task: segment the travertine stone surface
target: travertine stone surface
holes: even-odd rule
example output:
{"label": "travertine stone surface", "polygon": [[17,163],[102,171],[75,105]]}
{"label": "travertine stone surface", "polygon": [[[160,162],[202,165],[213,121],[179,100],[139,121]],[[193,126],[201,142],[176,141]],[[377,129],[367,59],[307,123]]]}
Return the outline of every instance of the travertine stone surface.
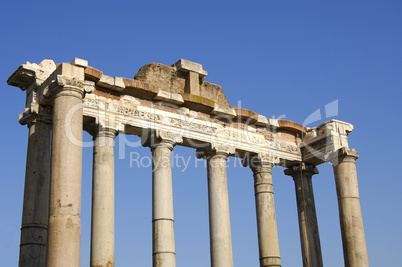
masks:
{"label": "travertine stone surface", "polygon": [[114,267],[114,217],[115,203],[114,198],[115,194],[114,185],[114,140],[117,134],[116,129],[106,128],[99,125],[93,128],[91,133],[94,137],[93,160],[93,174],[92,197],[92,210],[91,233],[91,250],[90,265],[98,267]]}
{"label": "travertine stone surface", "polygon": [[317,218],[312,183],[312,175],[318,174],[318,170],[313,165],[303,164],[305,163],[293,166],[285,171],[285,174],[292,176],[295,183],[297,205],[299,224],[300,237],[303,261],[303,267],[322,267],[323,265]]}
{"label": "travertine stone surface", "polygon": [[51,117],[50,110],[47,108],[39,107],[39,114],[35,114],[28,123],[29,132],[24,193],[23,211],[22,216],[21,235],[19,267],[46,267],[46,257],[48,230],[49,206],[50,159],[50,147]]}
{"label": "travertine stone surface", "polygon": [[356,150],[343,148],[333,154],[331,162],[333,166],[335,178],[338,201],[343,246],[345,265],[347,267],[368,267],[369,265],[366,243],[362,216],[360,202],[356,168],[356,160],[358,157]]}
{"label": "travertine stone surface", "polygon": [[268,160],[269,157],[261,157],[254,155],[247,164],[253,170],[254,178],[255,199],[256,207],[257,225],[260,262],[260,267],[275,266],[281,266],[278,235],[274,199],[272,176],[271,171],[274,163],[274,159]]}
{"label": "travertine stone surface", "polygon": [[226,161],[231,149],[227,147],[220,146],[218,147],[212,147],[212,149],[203,153],[204,154],[199,153],[197,156],[203,156],[207,161],[208,189],[209,217],[211,267],[233,267],[233,259],[229,207],[229,203],[227,183]]}

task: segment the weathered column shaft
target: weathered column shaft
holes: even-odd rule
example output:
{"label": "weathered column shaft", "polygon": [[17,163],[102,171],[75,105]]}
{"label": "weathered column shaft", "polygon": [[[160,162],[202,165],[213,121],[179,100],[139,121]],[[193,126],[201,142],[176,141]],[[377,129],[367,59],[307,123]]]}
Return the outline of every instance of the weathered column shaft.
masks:
{"label": "weathered column shaft", "polygon": [[272,163],[258,162],[256,166],[250,166],[254,174],[254,182],[257,223],[258,237],[260,261],[260,266],[281,266],[277,228],[272,179],[272,174],[271,172],[273,164]]}
{"label": "weathered column shaft", "polygon": [[60,88],[54,97],[53,114],[53,126],[51,160],[50,206],[49,231],[47,261],[47,267],[76,267],[80,266],[80,248],[81,226],[80,218],[81,206],[82,151],[83,111],[82,105],[83,89],[72,85],[66,85]]}
{"label": "weathered column shaft", "polygon": [[94,130],[93,167],[92,203],[91,239],[91,252],[90,265],[98,267],[114,267],[114,213],[115,203],[114,198],[115,194],[114,185],[114,141],[117,132],[114,130],[102,128]]}
{"label": "weathered column shaft", "polygon": [[318,170],[314,166],[302,164],[294,166],[292,168],[285,170],[285,174],[293,177],[295,183],[297,206],[299,222],[299,227],[301,246],[304,267],[321,267],[323,266],[321,249],[315,205],[312,182],[312,174],[318,174]]}
{"label": "weathered column shaft", "polygon": [[330,162],[333,164],[339,208],[339,212],[344,254],[345,266],[348,267],[364,267],[369,266],[367,250],[364,229],[360,203],[356,167],[357,152],[353,149],[342,149],[336,152],[338,155]]}
{"label": "weathered column shaft", "polygon": [[215,153],[211,152],[207,157],[208,187],[209,211],[210,235],[210,242],[211,264],[212,267],[229,267],[233,266],[232,246],[230,220],[229,205],[227,181],[226,161],[228,155],[220,152]]}
{"label": "weathered column shaft", "polygon": [[[36,116],[36,119],[28,123],[29,133],[25,180],[24,196],[22,220],[19,265],[21,267],[46,267],[46,256],[48,232],[49,204],[50,161],[50,146],[51,118],[41,114]],[[43,110],[41,106],[40,113]]]}
{"label": "weathered column shaft", "polygon": [[173,202],[172,181],[171,158],[171,152],[174,145],[172,142],[162,141],[151,147],[153,160],[152,185],[152,221],[153,243],[153,267],[172,267],[176,266],[175,253],[174,225]]}

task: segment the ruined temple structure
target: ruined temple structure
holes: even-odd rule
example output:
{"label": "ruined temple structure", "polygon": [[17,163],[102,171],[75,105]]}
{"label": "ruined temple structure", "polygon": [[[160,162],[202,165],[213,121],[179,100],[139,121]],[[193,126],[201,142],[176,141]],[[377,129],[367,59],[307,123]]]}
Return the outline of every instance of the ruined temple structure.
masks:
{"label": "ruined temple structure", "polygon": [[285,174],[291,176],[295,183],[303,266],[323,266],[312,185],[312,176],[319,173],[316,166],[325,162],[332,162],[338,200],[345,266],[356,267],[369,266],[359,197],[356,169],[357,151],[349,148],[347,136],[354,129],[351,124],[333,119],[313,128],[307,128],[293,121],[273,119],[246,109],[234,107],[229,104],[220,86],[204,81],[207,74],[200,64],[181,59],[171,66],[154,63],[143,66],[133,79],[106,76],[101,71],[89,66],[86,60],[75,58],[72,62],[56,64],[51,60],[45,60],[38,64],[27,63],[20,66],[8,79],[8,84],[19,88],[26,93],[26,107],[19,117],[19,122],[29,128],[25,185],[21,234],[20,266],[75,267],[80,266],[80,220],[82,165],[82,136],[84,130],[92,134],[94,142],[91,244],[91,266],[104,267],[114,266],[114,141],[117,134],[136,135],[141,137],[142,144],[151,148],[154,163],[152,178],[152,198],[153,266],[168,267],[176,266],[172,190],[171,154],[175,146],[192,147],[196,155],[205,159],[207,167],[211,267],[233,267],[232,247],[227,182],[226,162],[228,157],[239,157],[254,173],[255,196],[260,266],[281,266],[271,169],[275,165],[286,168]]}

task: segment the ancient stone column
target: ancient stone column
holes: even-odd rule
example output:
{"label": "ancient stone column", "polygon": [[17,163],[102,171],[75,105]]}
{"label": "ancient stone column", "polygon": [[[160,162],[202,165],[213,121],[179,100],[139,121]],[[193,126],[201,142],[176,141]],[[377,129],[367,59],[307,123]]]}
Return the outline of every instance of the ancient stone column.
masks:
{"label": "ancient stone column", "polygon": [[142,136],[143,140],[143,144],[149,146],[152,152],[153,167],[152,172],[152,223],[153,245],[153,267],[172,267],[176,266],[175,253],[174,224],[173,202],[172,181],[171,158],[171,153],[176,143],[182,142],[181,136],[169,132],[159,131],[153,131],[147,136]]}
{"label": "ancient stone column", "polygon": [[51,159],[50,205],[49,228],[47,262],[47,267],[76,267],[80,266],[80,249],[81,227],[80,217],[81,207],[81,188],[82,166],[83,103],[83,98],[85,91],[85,86],[83,82],[69,77],[58,75],[56,82],[50,85],[46,96],[53,96],[53,125]]}
{"label": "ancient stone column", "polygon": [[92,128],[90,132],[93,136],[94,143],[93,154],[93,174],[92,197],[92,209],[91,232],[91,250],[90,265],[98,267],[114,267],[114,214],[115,205],[114,174],[114,140],[118,133],[116,130],[98,125]]}
{"label": "ancient stone column", "polygon": [[331,155],[331,162],[333,166],[335,178],[339,209],[340,222],[341,228],[344,255],[345,267],[364,267],[369,266],[367,250],[364,229],[360,203],[356,167],[356,160],[358,157],[357,151],[353,149],[342,148]]}
{"label": "ancient stone column", "polygon": [[281,266],[277,228],[272,179],[272,175],[271,171],[273,166],[273,160],[268,157],[263,157],[253,156],[248,163],[253,172],[254,176],[255,201],[256,205],[257,226],[258,234],[259,251],[260,261],[260,266]]}
{"label": "ancient stone column", "polygon": [[312,182],[312,175],[318,174],[318,170],[314,166],[302,163],[302,165],[295,165],[285,171],[285,174],[292,176],[295,183],[296,194],[299,224],[301,247],[304,267],[321,267],[323,266],[321,249],[318,226],[316,212]]}
{"label": "ancient stone column", "polygon": [[21,124],[28,124],[29,132],[25,180],[23,210],[22,219],[19,264],[20,267],[46,267],[46,256],[48,232],[49,204],[50,159],[50,147],[51,119],[50,108],[39,107],[39,114],[26,113],[22,113],[19,120]]}
{"label": "ancient stone column", "polygon": [[232,267],[233,265],[232,245],[228,193],[226,164],[227,158],[230,152],[231,148],[220,145],[218,146],[213,146],[209,151],[197,151],[197,157],[204,157],[207,161],[208,185],[209,218],[211,266],[214,267]]}

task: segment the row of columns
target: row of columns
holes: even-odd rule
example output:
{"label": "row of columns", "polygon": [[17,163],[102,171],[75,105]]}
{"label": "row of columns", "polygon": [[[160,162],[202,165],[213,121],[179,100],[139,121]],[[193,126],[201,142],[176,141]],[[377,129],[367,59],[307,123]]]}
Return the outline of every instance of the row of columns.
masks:
{"label": "row of columns", "polygon": [[[28,124],[29,130],[27,165],[22,226],[21,233],[20,266],[46,266],[51,267],[80,266],[81,209],[82,147],[83,118],[82,101],[85,91],[75,82],[64,81],[53,92],[53,124],[39,116]],[[91,132],[94,138],[93,191],[91,250],[91,266],[114,266],[114,140],[118,132],[110,128],[94,127]],[[150,134],[151,138],[144,139],[144,144],[151,148],[153,159],[153,171],[152,198],[153,266],[175,266],[175,253],[171,158],[171,152],[174,146],[182,141],[180,137],[161,131],[156,131]],[[211,262],[212,267],[233,266],[226,164],[230,148],[211,146],[210,149],[198,151],[198,155],[207,160]],[[368,266],[367,253],[358,192],[355,162],[358,155],[351,150],[343,150],[335,156],[333,162],[338,197],[345,262],[345,266]],[[247,162],[254,174],[254,180],[260,266],[281,266],[272,183],[272,160],[267,160],[257,155]],[[322,266],[322,260],[311,180],[312,175],[317,172],[314,166],[294,166],[285,172],[295,180],[303,258],[303,266]],[[51,160],[50,159],[50,133],[52,129]]]}

